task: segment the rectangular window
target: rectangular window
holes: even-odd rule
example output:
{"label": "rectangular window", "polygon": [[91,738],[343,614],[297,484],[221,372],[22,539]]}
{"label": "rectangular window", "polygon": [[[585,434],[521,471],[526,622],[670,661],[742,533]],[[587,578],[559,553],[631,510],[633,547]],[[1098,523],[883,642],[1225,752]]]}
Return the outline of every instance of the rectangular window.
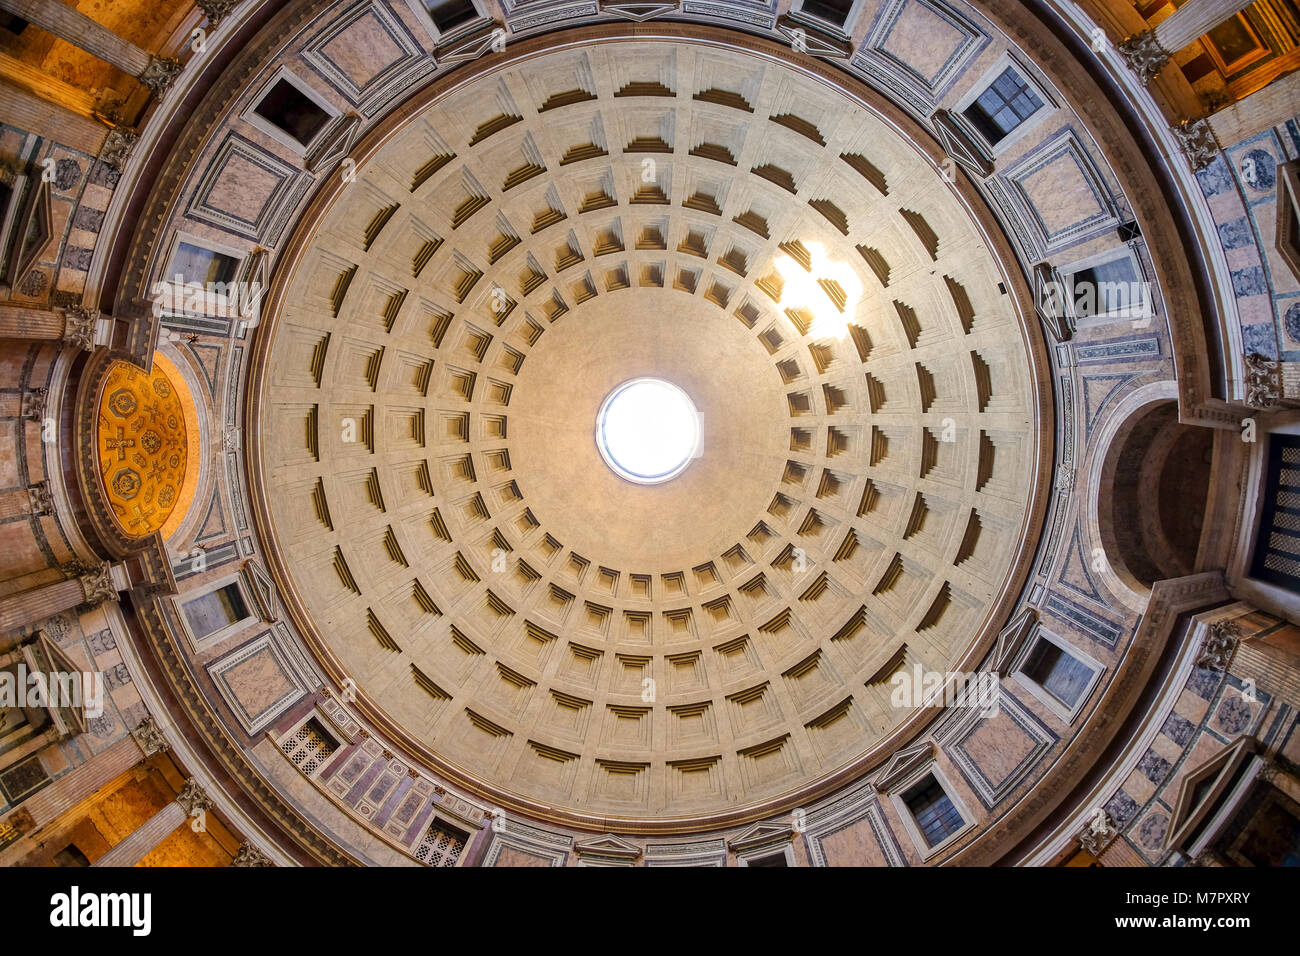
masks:
{"label": "rectangular window", "polygon": [[275,82],[254,107],[255,114],[306,148],[322,132],[332,115],[286,78],[282,76]]}
{"label": "rectangular window", "polygon": [[232,583],[183,603],[183,609],[195,640],[201,640],[226,627],[249,617],[248,607],[237,584]]}
{"label": "rectangular window", "polygon": [[1121,317],[1146,315],[1146,298],[1141,280],[1130,256],[1126,254],[1117,258],[1078,270],[1071,275],[1071,302],[1076,320],[1107,316]]}
{"label": "rectangular window", "polygon": [[1296,277],[1300,280],[1300,160],[1277,165],[1277,223],[1276,246],[1279,252]]}
{"label": "rectangular window", "polygon": [[172,266],[165,280],[172,281],[179,275],[183,284],[197,283],[206,287],[210,284],[232,282],[235,278],[239,264],[239,258],[181,240],[178,244],[172,262]]}
{"label": "rectangular window", "polygon": [[1025,122],[1044,106],[1043,102],[1014,68],[1008,67],[1000,75],[964,112],[964,116],[970,121],[990,145],[996,145]]}
{"label": "rectangular window", "polygon": [[444,34],[480,16],[472,0],[425,0],[425,5],[428,12],[439,32]]}
{"label": "rectangular window", "polygon": [[436,819],[430,825],[414,852],[415,858],[432,867],[454,867],[469,840],[468,834],[461,830],[450,826]]}
{"label": "rectangular window", "polygon": [[1095,672],[1089,665],[1071,655],[1067,650],[1050,641],[1040,638],[1027,657],[1020,671],[1070,711],[1076,707],[1090,685]]}
{"label": "rectangular window", "polygon": [[937,779],[931,774],[904,793],[902,799],[914,818],[928,845],[933,848],[961,829],[966,824],[956,807]]}
{"label": "rectangular window", "polygon": [[1300,435],[1274,434],[1270,439],[1261,489],[1262,511],[1251,567],[1251,577],[1294,593],[1300,593]]}
{"label": "rectangular window", "polygon": [[804,0],[800,9],[802,12],[840,27],[845,26],[853,4],[853,0]]}
{"label": "rectangular window", "polygon": [[280,741],[280,748],[303,773],[309,776],[321,767],[338,749],[339,743],[324,727],[316,717],[312,717]]}

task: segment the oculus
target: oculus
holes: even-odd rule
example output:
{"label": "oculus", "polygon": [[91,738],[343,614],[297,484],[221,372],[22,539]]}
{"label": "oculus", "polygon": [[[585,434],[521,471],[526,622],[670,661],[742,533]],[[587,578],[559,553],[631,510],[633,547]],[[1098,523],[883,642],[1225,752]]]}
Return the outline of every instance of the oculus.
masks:
{"label": "oculus", "polygon": [[653,378],[638,378],[619,384],[602,403],[596,421],[596,443],[605,463],[619,476],[634,483],[651,484],[666,482],[680,475],[700,453],[700,416],[689,396],[680,388],[664,380]]}

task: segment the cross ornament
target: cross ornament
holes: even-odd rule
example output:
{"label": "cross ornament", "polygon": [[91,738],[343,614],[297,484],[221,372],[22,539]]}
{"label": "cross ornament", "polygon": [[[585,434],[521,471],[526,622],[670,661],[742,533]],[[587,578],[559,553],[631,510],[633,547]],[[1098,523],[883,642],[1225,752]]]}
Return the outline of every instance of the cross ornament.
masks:
{"label": "cross ornament", "polygon": [[125,438],[124,427],[119,426],[116,430],[117,434],[115,438],[110,438],[105,442],[108,449],[117,451],[118,455],[118,461],[125,461],[127,448],[134,448],[137,440]]}

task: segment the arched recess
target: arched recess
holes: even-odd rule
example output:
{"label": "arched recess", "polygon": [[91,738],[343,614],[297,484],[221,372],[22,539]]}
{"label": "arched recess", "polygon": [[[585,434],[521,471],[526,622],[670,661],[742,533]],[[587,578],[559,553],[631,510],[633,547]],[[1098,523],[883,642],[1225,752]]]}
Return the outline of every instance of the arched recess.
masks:
{"label": "arched recess", "polygon": [[1175,382],[1163,382],[1141,387],[1121,402],[1098,435],[1089,475],[1089,541],[1091,555],[1106,558],[1092,566],[1110,590],[1135,611],[1143,609],[1155,581],[1184,577],[1196,570],[1212,473],[1214,430],[1180,423]]}
{"label": "arched recess", "polygon": [[173,360],[161,352],[155,352],[149,373],[125,359],[110,359],[102,365],[89,393],[94,417],[93,450],[94,476],[88,483],[106,525],[112,525],[118,545],[132,551],[133,543],[160,533],[164,540],[171,539],[188,517],[198,484],[202,437],[198,411],[191,384]]}

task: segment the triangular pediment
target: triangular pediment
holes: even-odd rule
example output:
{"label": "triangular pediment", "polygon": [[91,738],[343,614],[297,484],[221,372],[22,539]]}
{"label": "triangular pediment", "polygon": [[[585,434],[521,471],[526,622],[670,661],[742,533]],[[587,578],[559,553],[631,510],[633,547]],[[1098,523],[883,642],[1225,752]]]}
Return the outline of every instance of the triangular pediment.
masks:
{"label": "triangular pediment", "polygon": [[998,636],[993,662],[993,669],[1001,676],[1005,676],[1019,652],[1037,628],[1039,619],[1036,608],[1026,607],[1008,623]]}
{"label": "triangular pediment", "polygon": [[660,16],[676,12],[680,6],[677,0],[670,0],[666,2],[631,3],[627,2],[605,2],[601,1],[600,8],[601,12],[616,15],[639,22],[644,21]]}
{"label": "triangular pediment", "polygon": [[574,845],[574,852],[580,856],[602,857],[619,859],[634,860],[640,857],[642,853],[641,847],[635,844],[611,834],[607,834]]}
{"label": "triangular pediment", "polygon": [[349,114],[338,119],[308,158],[306,164],[309,171],[313,173],[326,172],[342,161],[351,150],[360,126],[360,117],[355,114]]}
{"label": "triangular pediment", "polygon": [[937,137],[947,153],[964,169],[981,178],[986,178],[992,174],[994,166],[991,158],[955,116],[946,110],[938,110],[931,118]]}
{"label": "triangular pediment", "polygon": [[[92,688],[87,687],[84,678],[84,668],[74,662],[59,646],[48,632],[41,629],[33,642],[23,647],[23,656],[30,671],[46,675],[74,675],[79,686],[80,698],[78,703],[61,702],[50,699],[45,708],[61,737],[71,737],[85,733],[88,728],[85,712],[85,694]],[[54,689],[52,684],[49,692],[53,697]]]}
{"label": "triangular pediment", "polygon": [[1242,765],[1254,755],[1259,748],[1255,737],[1241,736],[1184,775],[1179,787],[1166,835],[1166,849],[1186,851],[1193,836],[1227,794]]}
{"label": "triangular pediment", "polygon": [[1074,328],[1066,311],[1065,298],[1065,285],[1059,273],[1047,263],[1039,263],[1034,270],[1034,280],[1035,302],[1039,318],[1046,332],[1057,342],[1066,342],[1072,339]]}
{"label": "triangular pediment", "polygon": [[503,25],[495,21],[491,21],[479,29],[462,37],[451,40],[435,49],[435,57],[440,62],[464,62],[476,59],[493,49],[494,45],[500,46],[506,35]]}
{"label": "triangular pediment", "polygon": [[54,237],[51,191],[50,185],[43,177],[31,183],[29,197],[13,234],[19,238],[11,254],[10,275],[21,277],[39,261]]}
{"label": "triangular pediment", "polygon": [[933,759],[934,745],[928,741],[898,751],[894,754],[877,775],[874,781],[876,788],[883,792],[889,792]]}
{"label": "triangular pediment", "polygon": [[758,847],[789,840],[793,838],[794,830],[790,823],[779,823],[767,821],[755,824],[728,842],[730,850],[741,852]]}
{"label": "triangular pediment", "polygon": [[847,59],[853,50],[847,39],[837,36],[797,19],[784,15],[777,19],[775,29],[789,41],[796,52],[802,52],[814,56],[832,59]]}

